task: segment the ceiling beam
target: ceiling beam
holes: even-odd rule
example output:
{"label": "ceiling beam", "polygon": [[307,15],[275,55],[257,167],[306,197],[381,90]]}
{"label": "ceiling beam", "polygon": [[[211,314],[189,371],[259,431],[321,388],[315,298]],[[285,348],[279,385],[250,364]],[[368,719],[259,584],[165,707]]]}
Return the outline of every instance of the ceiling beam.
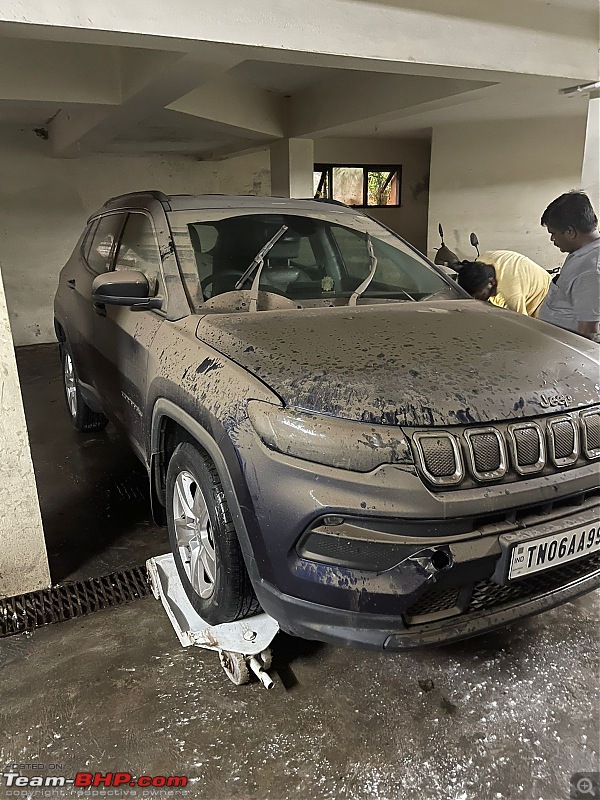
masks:
{"label": "ceiling beam", "polygon": [[109,106],[119,104],[122,98],[118,58],[118,49],[88,45],[39,41],[6,39],[0,42],[0,100],[42,102],[62,104],[70,103],[93,104]]}
{"label": "ceiling beam", "polygon": [[343,59],[374,59],[392,63],[400,61],[573,78],[575,83],[596,79],[598,65],[598,0],[504,0],[500,4],[478,0],[418,0],[372,0],[368,3],[357,0],[302,0],[302,15],[298,15],[298,0],[253,0],[204,0],[200,3],[178,0],[155,4],[150,11],[142,3],[107,0],[94,4],[78,2],[50,3],[46,0],[6,2],[0,10],[0,29],[13,36],[60,37],[73,40],[164,49],[189,49],[194,38],[216,43],[253,48],[269,59],[268,50],[335,55]]}
{"label": "ceiling beam", "polygon": [[408,116],[432,104],[452,104],[467,93],[484,89],[491,84],[477,81],[410,76],[356,73],[340,75],[308,88],[291,97],[288,136],[293,137],[343,135],[345,126],[360,121],[371,121],[375,129],[377,123]]}
{"label": "ceiling beam", "polygon": [[89,111],[61,111],[50,124],[49,137],[52,155],[62,157],[75,157],[84,152],[102,149],[109,142],[121,134],[127,132],[190,91],[236,64],[238,59],[225,55],[208,60],[189,55],[165,54],[160,53],[150,66],[147,62],[147,54],[143,56],[145,65],[135,71],[133,63],[123,64],[123,91],[125,96],[120,104],[109,109],[96,109]]}
{"label": "ceiling beam", "polygon": [[245,82],[234,75],[226,73],[219,76],[169,105],[168,109],[225,125],[233,134],[243,135],[247,134],[276,139],[284,136],[284,128],[283,119],[285,102],[281,96]]}

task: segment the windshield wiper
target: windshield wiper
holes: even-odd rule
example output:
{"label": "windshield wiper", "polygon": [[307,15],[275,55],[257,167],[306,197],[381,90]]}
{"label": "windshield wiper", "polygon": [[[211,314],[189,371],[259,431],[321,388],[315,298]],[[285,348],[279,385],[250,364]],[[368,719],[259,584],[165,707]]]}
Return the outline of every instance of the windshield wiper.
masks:
{"label": "windshield wiper", "polygon": [[370,270],[368,275],[353,292],[350,297],[347,306],[356,306],[357,301],[368,287],[374,277],[377,266],[377,259],[374,252],[370,235],[367,233],[366,238],[367,248],[370,260]]}
{"label": "windshield wiper", "polygon": [[264,265],[264,259],[270,250],[288,229],[288,226],[282,225],[275,235],[261,248],[243,274],[235,284],[234,289],[239,290],[252,274],[258,266],[258,272],[251,287],[251,291],[257,286],[260,279],[260,274]]}
{"label": "windshield wiper", "polygon": [[[368,275],[362,282],[353,292],[350,297],[347,306],[356,306],[357,301],[367,289],[372,281],[376,270],[378,261],[375,255],[370,234],[366,235],[368,254],[369,252],[370,264],[370,270]],[[416,302],[415,298],[410,295],[405,289],[398,290],[412,301]]]}

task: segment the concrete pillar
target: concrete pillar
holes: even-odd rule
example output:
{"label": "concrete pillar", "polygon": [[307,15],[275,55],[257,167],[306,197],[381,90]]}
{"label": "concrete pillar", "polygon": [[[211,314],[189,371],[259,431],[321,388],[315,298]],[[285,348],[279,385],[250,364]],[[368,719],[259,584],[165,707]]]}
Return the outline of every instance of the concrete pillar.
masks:
{"label": "concrete pillar", "polygon": [[582,188],[588,195],[597,214],[600,215],[600,91],[596,90],[589,97],[587,123],[581,181]]}
{"label": "concrete pillar", "polygon": [[314,144],[312,139],[284,139],[274,142],[270,147],[271,179],[271,195],[276,196],[295,198],[312,198],[314,194],[313,182],[314,160]]}
{"label": "concrete pillar", "polygon": [[17,370],[2,278],[0,269],[0,514],[0,598],[9,597],[50,586],[50,574],[35,480]]}

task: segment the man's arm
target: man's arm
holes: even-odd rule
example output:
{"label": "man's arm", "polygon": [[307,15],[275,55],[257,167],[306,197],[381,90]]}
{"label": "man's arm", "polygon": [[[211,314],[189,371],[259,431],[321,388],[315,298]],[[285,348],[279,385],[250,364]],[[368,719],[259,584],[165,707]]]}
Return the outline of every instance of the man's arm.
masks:
{"label": "man's arm", "polygon": [[596,322],[592,322],[578,321],[578,333],[583,336],[594,341],[598,341],[600,333],[600,323]]}
{"label": "man's arm", "polygon": [[573,285],[572,294],[575,316],[577,320],[579,334],[589,339],[597,341],[600,321],[600,271],[586,273],[576,278]]}

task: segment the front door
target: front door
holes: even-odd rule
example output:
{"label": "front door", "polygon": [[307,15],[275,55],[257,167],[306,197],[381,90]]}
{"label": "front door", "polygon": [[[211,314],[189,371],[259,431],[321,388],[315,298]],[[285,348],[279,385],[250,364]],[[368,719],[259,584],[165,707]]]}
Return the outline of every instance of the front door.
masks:
{"label": "front door", "polygon": [[69,332],[69,340],[79,381],[83,386],[84,390],[93,384],[94,355],[93,338],[94,315],[92,304],[92,283],[96,276],[110,269],[115,248],[125,216],[123,213],[113,213],[96,219],[91,222],[80,246],[76,249],[61,275],[61,283],[64,279],[65,289],[64,311]]}
{"label": "front door", "polygon": [[[106,401],[111,417],[126,430],[134,446],[143,451],[144,415],[147,392],[147,369],[149,348],[164,319],[163,313],[154,310],[134,311],[127,307],[106,305],[95,308],[94,321],[94,341],[96,362],[95,375],[98,390]],[[138,270],[144,273],[149,281],[151,295],[164,295],[164,285],[161,269],[161,259],[157,240],[151,217],[143,212],[132,212],[128,214],[117,249],[114,265],[114,269]]]}

